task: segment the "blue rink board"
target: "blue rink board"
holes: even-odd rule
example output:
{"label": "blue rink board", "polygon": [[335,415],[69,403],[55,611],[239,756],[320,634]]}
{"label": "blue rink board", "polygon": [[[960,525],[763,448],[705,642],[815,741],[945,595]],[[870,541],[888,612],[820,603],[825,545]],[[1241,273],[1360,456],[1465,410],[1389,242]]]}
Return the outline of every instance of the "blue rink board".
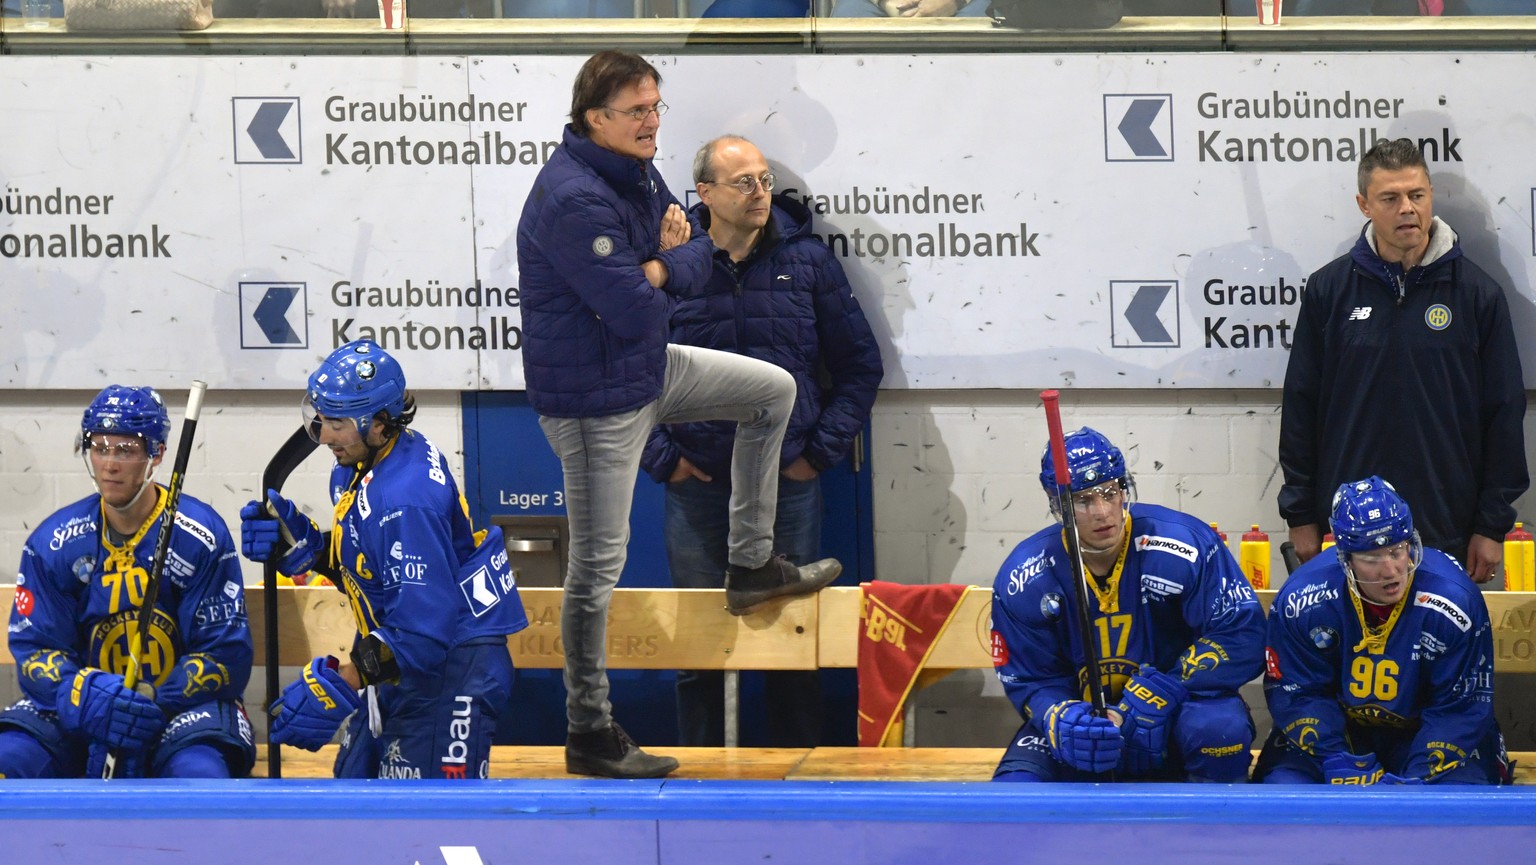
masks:
{"label": "blue rink board", "polygon": [[1297,787],[1161,785],[1005,785],[942,783],[535,780],[464,782],[247,781],[234,782],[152,781],[0,781],[0,863],[295,865],[574,865],[739,865],[782,862],[798,865],[935,865],[992,861],[1058,864],[1105,856],[1142,863],[1298,864],[1536,863],[1536,788],[1347,790]]}

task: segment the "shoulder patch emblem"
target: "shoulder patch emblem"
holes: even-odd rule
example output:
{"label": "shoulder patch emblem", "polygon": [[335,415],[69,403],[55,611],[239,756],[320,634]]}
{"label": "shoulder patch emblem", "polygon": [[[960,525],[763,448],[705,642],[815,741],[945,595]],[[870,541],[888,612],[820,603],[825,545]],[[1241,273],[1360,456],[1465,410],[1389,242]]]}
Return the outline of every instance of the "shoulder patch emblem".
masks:
{"label": "shoulder patch emblem", "polygon": [[600,235],[593,240],[592,246],[592,250],[594,254],[600,257],[607,257],[613,252],[614,246],[613,240],[609,237]]}

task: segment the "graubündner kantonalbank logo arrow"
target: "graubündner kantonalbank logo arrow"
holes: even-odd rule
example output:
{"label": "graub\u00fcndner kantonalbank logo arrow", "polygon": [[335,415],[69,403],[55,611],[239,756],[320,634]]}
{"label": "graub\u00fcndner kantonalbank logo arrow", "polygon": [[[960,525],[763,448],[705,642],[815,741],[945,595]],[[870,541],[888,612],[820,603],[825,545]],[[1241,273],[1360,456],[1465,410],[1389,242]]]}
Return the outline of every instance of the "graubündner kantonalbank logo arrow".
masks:
{"label": "graub\u00fcndner kantonalbank logo arrow", "polygon": [[302,162],[302,139],[300,125],[300,100],[296,97],[232,97],[235,162],[239,164],[297,164]]}
{"label": "graub\u00fcndner kantonalbank logo arrow", "polygon": [[1161,348],[1180,346],[1177,281],[1149,280],[1115,281],[1110,282],[1111,345],[1120,348],[1156,347]]}
{"label": "graub\u00fcndner kantonalbank logo arrow", "polygon": [[1126,161],[1174,161],[1172,94],[1105,94],[1104,99],[1104,122],[1106,160],[1111,162]]}
{"label": "graub\u00fcndner kantonalbank logo arrow", "polygon": [[302,282],[240,282],[239,287],[241,318],[240,325],[241,347],[245,349],[282,349],[307,348],[306,284]]}

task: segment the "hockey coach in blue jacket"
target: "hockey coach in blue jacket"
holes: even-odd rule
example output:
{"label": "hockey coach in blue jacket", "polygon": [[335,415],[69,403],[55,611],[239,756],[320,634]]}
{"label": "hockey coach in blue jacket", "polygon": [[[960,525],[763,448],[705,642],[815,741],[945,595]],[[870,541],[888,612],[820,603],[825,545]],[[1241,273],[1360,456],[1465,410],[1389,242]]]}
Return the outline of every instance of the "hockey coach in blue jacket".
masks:
{"label": "hockey coach in blue jacket", "polygon": [[525,345],[522,353],[528,398],[562,467],[571,541],[561,614],[567,696],[566,768],[571,773],[623,778],[663,777],[679,765],[672,757],[647,754],[612,718],[606,663],[606,623],[611,594],[624,568],[634,484],[647,438],[657,423],[726,419],[739,423],[731,460],[732,500],[725,596],[731,613],[747,614],[780,597],[815,592],[837,577],[841,565],[829,559],[799,567],[775,552],[773,526],[778,490],[780,448],[795,396],[794,378],[773,364],[740,355],[668,343],[668,324],[675,299],[702,290],[709,275],[712,245],[707,235],[694,236],[686,215],[653,164],[665,102],[660,97],[661,76],[651,64],[635,54],[607,50],[586,60],[573,85],[571,122],[526,199],[516,237]]}

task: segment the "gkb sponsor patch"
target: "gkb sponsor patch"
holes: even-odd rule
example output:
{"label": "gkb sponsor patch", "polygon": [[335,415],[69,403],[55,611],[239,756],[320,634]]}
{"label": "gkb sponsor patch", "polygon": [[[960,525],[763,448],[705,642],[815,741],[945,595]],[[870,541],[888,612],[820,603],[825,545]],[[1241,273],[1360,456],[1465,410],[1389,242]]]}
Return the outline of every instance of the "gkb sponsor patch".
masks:
{"label": "gkb sponsor patch", "polygon": [[1145,591],[1161,596],[1177,595],[1182,593],[1183,586],[1178,583],[1166,580],[1150,574],[1143,574],[1141,580]]}
{"label": "gkb sponsor patch", "polygon": [[1136,538],[1135,543],[1138,551],[1158,551],[1173,554],[1192,563],[1198,561],[1198,550],[1193,546],[1179,540],[1158,536],[1143,535]]}
{"label": "gkb sponsor patch", "polygon": [[1470,618],[1462,609],[1445,597],[1425,591],[1415,592],[1414,605],[1429,608],[1437,611],[1444,615],[1453,622],[1459,630],[1466,632],[1470,630],[1471,623]]}

